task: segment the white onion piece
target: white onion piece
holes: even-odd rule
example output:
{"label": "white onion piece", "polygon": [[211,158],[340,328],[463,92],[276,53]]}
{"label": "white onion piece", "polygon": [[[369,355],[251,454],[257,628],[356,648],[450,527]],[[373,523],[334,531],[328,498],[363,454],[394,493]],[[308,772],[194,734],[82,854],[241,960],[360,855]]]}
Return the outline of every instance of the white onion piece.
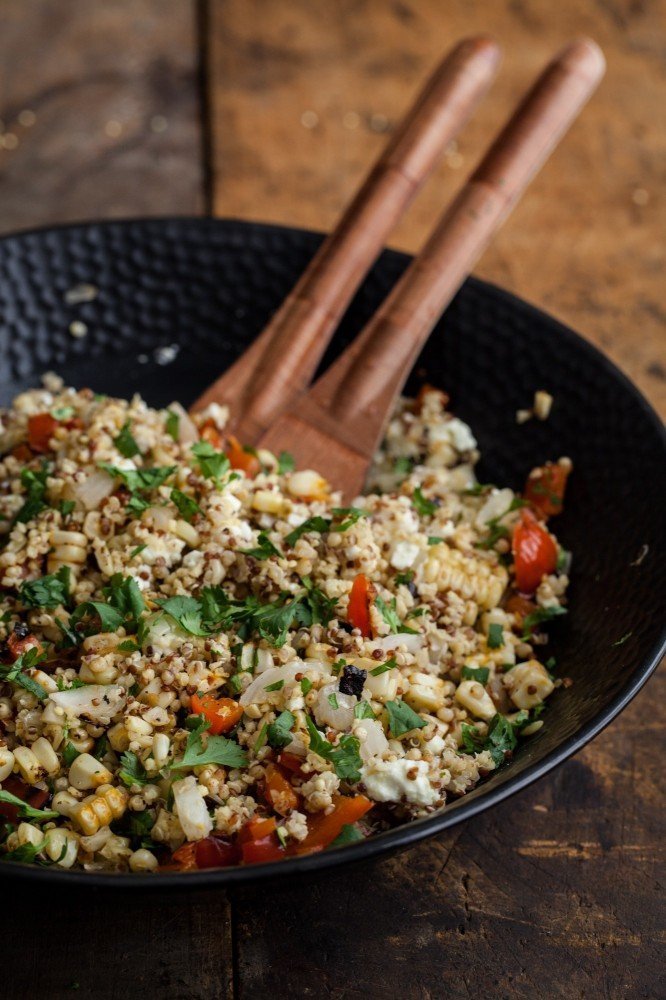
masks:
{"label": "white onion piece", "polygon": [[175,809],[182,828],[188,840],[195,841],[205,837],[211,832],[213,825],[205,801],[198,789],[196,777],[192,776],[173,782],[172,789],[175,802]]}
{"label": "white onion piece", "polygon": [[381,724],[378,720],[366,719],[355,720],[354,729],[354,734],[357,735],[357,730],[362,730],[365,734],[365,738],[359,741],[360,745],[359,752],[362,759],[366,763],[375,758],[381,758],[384,753],[389,750],[389,744]]}
{"label": "white onion piece", "polygon": [[397,633],[376,640],[375,647],[380,649],[385,652],[389,650],[396,649],[402,646],[410,652],[415,653],[423,647],[424,641],[423,635],[419,633],[415,634],[409,633]]}
{"label": "white onion piece", "polygon": [[192,444],[199,440],[199,435],[196,426],[180,403],[174,401],[166,408],[170,411],[177,414],[179,418],[178,431],[178,442],[183,445]]}
{"label": "white onion piece", "polygon": [[102,500],[110,496],[115,487],[115,481],[105,470],[94,470],[84,481],[71,484],[69,491],[73,499],[79,503],[87,510],[94,510],[98,508]]}
{"label": "white onion piece", "polygon": [[476,515],[475,526],[480,530],[487,526],[489,521],[506,514],[513,500],[515,495],[511,489],[507,488],[493,490]]}
{"label": "white onion piece", "polygon": [[142,518],[146,523],[150,523],[155,530],[165,531],[169,531],[170,522],[174,519],[173,514],[168,508],[161,506],[151,506],[143,513]]}
{"label": "white onion piece", "polygon": [[[314,707],[315,718],[320,726],[327,726],[339,732],[350,730],[354,718],[353,710],[357,700],[356,696],[342,693],[337,689],[337,683],[332,683],[321,688],[318,694],[318,699]],[[334,695],[338,705],[337,709],[332,706],[329,700],[329,695]]]}
{"label": "white onion piece", "polygon": [[265,687],[283,680],[285,684],[294,680],[296,674],[303,672],[304,666],[302,661],[296,660],[281,667],[273,667],[266,670],[256,676],[240,697],[239,701],[243,706],[264,700],[264,691]]}
{"label": "white onion piece", "polygon": [[124,707],[127,695],[125,689],[118,685],[98,685],[92,684],[60,692],[54,692],[49,695],[50,702],[63,709],[68,718],[78,718],[82,717],[93,720],[111,719]]}

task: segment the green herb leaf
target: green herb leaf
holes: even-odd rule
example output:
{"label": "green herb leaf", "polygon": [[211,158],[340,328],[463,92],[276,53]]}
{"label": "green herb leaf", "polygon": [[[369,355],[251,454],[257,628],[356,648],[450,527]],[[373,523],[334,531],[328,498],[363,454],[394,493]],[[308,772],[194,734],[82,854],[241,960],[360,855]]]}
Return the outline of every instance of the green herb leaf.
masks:
{"label": "green herb leaf", "polygon": [[353,712],[356,719],[375,719],[376,717],[370,705],[365,699],[355,704]]}
{"label": "green herb leaf", "polygon": [[347,845],[365,839],[362,833],[358,830],[356,826],[351,824],[344,824],[339,834],[329,845],[329,849]]}
{"label": "green herb leaf", "polygon": [[396,597],[392,598],[390,606],[379,596],[375,598],[375,604],[384,620],[389,626],[391,633],[395,634],[400,633],[418,634],[418,630],[413,629],[401,622],[396,611]]}
{"label": "green herb leaf", "polygon": [[129,559],[131,561],[142,552],[147,548],[147,544],[141,544],[132,550],[130,554]]}
{"label": "green herb leaf", "polygon": [[182,517],[188,522],[191,522],[195,516],[202,513],[200,506],[195,500],[178,489],[173,488],[171,492],[170,498],[177,508]]}
{"label": "green herb leaf", "polygon": [[282,553],[270,540],[266,531],[261,531],[258,536],[258,546],[248,549],[238,549],[240,553],[262,560],[267,559],[273,556],[281,557]]}
{"label": "green herb leaf", "polygon": [[339,519],[340,523],[333,526],[331,530],[338,532],[344,532],[354,525],[362,518],[369,516],[369,512],[363,509],[351,506],[346,508],[333,508],[332,513],[335,519]]}
{"label": "green herb leaf", "polygon": [[69,406],[64,406],[60,407],[54,407],[49,412],[52,417],[59,422],[67,420],[74,416],[75,411],[73,407]]}
{"label": "green herb leaf", "polygon": [[69,740],[64,745],[62,752],[63,762],[69,768],[73,762],[80,754],[80,753]]}
{"label": "green herb leaf", "polygon": [[130,422],[126,421],[118,435],[114,440],[114,444],[118,451],[126,458],[131,458],[137,455],[141,454],[139,447],[131,432],[130,426]]}
{"label": "green herb leaf", "polygon": [[135,469],[122,469],[107,463],[100,463],[100,467],[106,471],[114,478],[121,479],[131,494],[137,494],[154,491],[166,481],[176,470],[176,466]]}
{"label": "green herb leaf", "polygon": [[397,665],[395,658],[392,658],[384,663],[379,665],[371,670],[370,672],[372,676],[378,676],[396,667]]}
{"label": "green herb leaf", "polygon": [[71,500],[61,500],[59,506],[60,513],[63,518],[68,518],[73,511],[75,507],[75,502]]}
{"label": "green herb leaf", "polygon": [[566,608],[559,606],[551,606],[547,607],[540,607],[526,617],[523,622],[523,638],[528,638],[535,627],[567,613]]}
{"label": "green herb leaf", "polygon": [[385,706],[388,714],[389,726],[389,735],[395,739],[415,729],[419,729],[426,726],[426,722],[403,701],[399,699],[394,701],[388,701]]}
{"label": "green herb leaf", "polygon": [[144,785],[149,783],[151,779],[148,776],[145,767],[136,753],[128,750],[122,753],[120,760],[121,766],[118,772],[118,776],[123,783],[128,787],[135,785]]}
{"label": "green herb leaf", "polygon": [[264,690],[266,692],[273,692],[281,690],[284,686],[284,681],[285,680],[281,679],[265,687]]}
{"label": "green herb leaf", "polygon": [[47,484],[47,479],[50,473],[49,466],[44,462],[39,472],[23,468],[20,475],[21,483],[27,495],[26,499],[14,518],[14,522],[26,523],[33,519],[44,509],[48,506],[45,499]]}
{"label": "green herb leaf", "polygon": [[268,725],[265,723],[263,723],[256,740],[253,749],[256,754],[266,744],[268,733]]}
{"label": "green herb leaf", "polygon": [[300,682],[301,691],[304,696],[307,695],[313,686],[312,682],[308,677],[303,677]]}
{"label": "green herb leaf", "polygon": [[26,607],[35,608],[42,607],[52,609],[62,605],[66,605],[69,599],[71,583],[71,573],[68,566],[63,566],[54,574],[50,574],[33,581],[24,582],[19,589],[19,598]]}
{"label": "green herb leaf", "polygon": [[267,739],[268,743],[273,749],[277,750],[281,749],[291,743],[293,738],[291,731],[295,723],[295,717],[290,711],[283,711],[267,728]]}
{"label": "green herb leaf", "polygon": [[10,665],[0,664],[0,679],[12,682],[23,688],[40,700],[46,700],[48,693],[40,684],[23,671],[34,669],[46,658],[46,654],[35,647],[31,647]]}
{"label": "green herb leaf", "polygon": [[212,763],[231,768],[238,768],[244,766],[247,762],[247,753],[234,741],[218,735],[207,735],[205,746],[201,736],[209,726],[205,721],[188,735],[184,754],[181,760],[172,764],[170,769],[175,770],[185,769]]}
{"label": "green herb leaf", "polygon": [[487,642],[489,648],[494,649],[501,648],[504,644],[504,639],[503,626],[498,623],[491,623],[489,627]]}
{"label": "green herb leaf", "polygon": [[414,460],[406,456],[400,456],[395,461],[393,467],[393,471],[397,474],[406,476],[410,474],[414,464]]}
{"label": "green herb leaf", "polygon": [[487,683],[490,672],[489,668],[483,667],[476,668],[464,666],[461,672],[462,679],[468,679],[476,681],[484,686]]}
{"label": "green herb leaf", "polygon": [[327,741],[321,734],[310,717],[306,715],[306,723],[310,737],[310,750],[332,763],[336,774],[340,779],[354,783],[360,781],[362,761],[359,752],[360,744],[357,738],[347,734],[341,736],[337,748]]}
{"label": "green herb leaf", "polygon": [[7,791],[0,789],[0,801],[14,806],[18,809],[19,815],[22,819],[41,820],[49,820],[59,818],[60,814],[53,810],[43,809],[38,809],[29,805],[27,802]]}
{"label": "green herb leaf", "polygon": [[412,495],[412,502],[419,515],[425,517],[430,517],[436,512],[438,505],[434,502],[429,500],[424,496],[420,487],[416,487]]}
{"label": "green herb leaf", "polygon": [[331,707],[336,711],[339,707],[337,696],[334,691],[328,695],[327,699]]}
{"label": "green herb leaf", "polygon": [[433,546],[441,543],[445,541],[445,539],[439,536],[428,536],[428,545]]}
{"label": "green herb leaf", "polygon": [[166,433],[176,442],[178,442],[179,435],[180,415],[174,411],[168,410],[165,425]]}
{"label": "green herb leaf", "polygon": [[622,636],[621,638],[611,644],[612,647],[617,647],[621,646],[633,635],[633,631],[630,631]]}
{"label": "green herb leaf", "polygon": [[502,763],[509,752],[513,751],[517,743],[516,733],[511,723],[502,715],[496,713],[489,725],[487,734],[484,738],[475,727],[466,724],[462,725],[462,745],[466,753],[476,754],[488,749],[496,767]]}
{"label": "green herb leaf", "polygon": [[311,532],[323,533],[328,531],[331,524],[331,520],[320,516],[313,516],[291,531],[285,538],[285,542],[289,547],[293,547],[300,537],[304,534]]}
{"label": "green herb leaf", "polygon": [[278,474],[284,474],[293,471],[295,468],[295,461],[292,454],[284,450],[280,452],[278,460]]}
{"label": "green herb leaf", "polygon": [[395,577],[395,581],[397,585],[402,585],[407,586],[413,581],[414,577],[414,570],[407,570],[407,571],[398,573]]}
{"label": "green herb leaf", "polygon": [[205,478],[209,478],[219,484],[220,478],[230,470],[230,463],[228,457],[222,452],[217,452],[211,443],[206,441],[199,441],[192,446],[191,451],[197,462],[201,473]]}

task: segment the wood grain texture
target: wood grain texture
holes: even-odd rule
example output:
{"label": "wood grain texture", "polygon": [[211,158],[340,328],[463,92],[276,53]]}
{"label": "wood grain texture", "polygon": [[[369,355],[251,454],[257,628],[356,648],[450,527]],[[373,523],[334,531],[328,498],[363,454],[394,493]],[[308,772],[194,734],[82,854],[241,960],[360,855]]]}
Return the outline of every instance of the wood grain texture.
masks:
{"label": "wood grain texture", "polygon": [[201,211],[203,202],[195,7],[193,2],[171,3],[167,0],[40,0],[3,0],[0,11],[0,186],[2,210],[0,232],[74,220]]}
{"label": "wood grain texture", "polygon": [[467,34],[486,31],[498,39],[508,53],[496,86],[433,181],[425,188],[391,243],[412,251],[421,244],[433,220],[479,156],[493,129],[528,81],[563,43],[580,34],[591,35],[607,53],[609,69],[599,92],[478,267],[477,274],[502,285],[562,318],[602,347],[666,414],[666,351],[663,334],[664,213],[663,192],[666,135],[660,126],[665,98],[663,48],[666,35],[666,5],[625,0],[563,0],[555,5],[548,0],[447,0],[339,0],[334,9],[324,0],[292,0],[284,5],[264,0],[228,0],[210,5],[210,64],[215,213],[329,229],[413,92],[449,44]]}

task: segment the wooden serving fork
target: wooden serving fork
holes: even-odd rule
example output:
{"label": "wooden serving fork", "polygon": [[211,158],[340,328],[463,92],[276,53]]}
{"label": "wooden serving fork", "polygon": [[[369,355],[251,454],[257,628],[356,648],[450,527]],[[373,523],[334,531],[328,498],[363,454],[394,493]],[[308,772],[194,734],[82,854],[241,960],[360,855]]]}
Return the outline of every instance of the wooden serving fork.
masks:
{"label": "wooden serving fork", "polygon": [[587,39],[570,44],[549,64],[490,147],[482,161],[442,217],[429,239],[359,336],[305,394],[295,398],[257,442],[261,446],[277,452],[284,449],[293,453],[299,467],[319,470],[349,500],[362,490],[370,461],[380,441],[385,423],[425,340],[486,246],[596,87],[604,73],[605,61],[599,48]]}
{"label": "wooden serving fork", "polygon": [[499,47],[490,39],[479,37],[463,40],[444,58],[423,89],[331,235],[324,242],[295,287],[252,346],[195,402],[191,410],[197,411],[212,402],[223,402],[231,406],[234,433],[245,444],[254,444],[284,406],[309,386],[326,346],[358,287],[386,242],[388,236],[454,136],[466,122],[496,74],[500,57]]}

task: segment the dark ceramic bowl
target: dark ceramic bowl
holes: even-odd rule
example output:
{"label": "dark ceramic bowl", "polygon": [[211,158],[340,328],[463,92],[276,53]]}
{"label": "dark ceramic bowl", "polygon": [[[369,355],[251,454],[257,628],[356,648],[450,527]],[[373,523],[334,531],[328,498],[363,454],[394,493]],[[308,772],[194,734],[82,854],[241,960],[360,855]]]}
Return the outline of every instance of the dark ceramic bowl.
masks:
{"label": "dark ceramic bowl", "polygon": [[[604,356],[565,326],[502,290],[473,279],[468,281],[434,332],[409,379],[413,388],[424,378],[451,394],[453,410],[472,425],[483,455],[479,478],[519,488],[530,467],[565,454],[574,460],[574,473],[556,533],[573,555],[570,615],[552,626],[552,649],[562,673],[574,681],[549,699],[544,728],[521,745],[512,761],[478,788],[437,815],[395,829],[349,847],[275,864],[168,875],[105,875],[17,865],[0,865],[1,874],[39,882],[133,887],[225,885],[311,872],[395,850],[437,833],[488,808],[532,782],[581,748],[617,715],[643,685],[664,652],[666,586],[663,499],[666,494],[666,440],[661,423],[637,390]],[[0,240],[0,403],[7,404],[17,391],[36,384],[44,370],[57,370],[69,384],[121,396],[140,391],[151,405],[164,406],[176,398],[187,404],[243,351],[290,288],[321,241],[320,235],[291,229],[235,222],[183,218],[84,225],[21,234]],[[380,258],[346,315],[325,364],[358,332],[407,264],[407,256],[389,251]],[[516,424],[516,410],[530,406],[536,389],[549,390],[555,400],[549,421]],[[85,282],[99,290],[92,301],[69,305],[67,291]],[[72,322],[84,323],[88,334],[78,339],[72,335]]]}

